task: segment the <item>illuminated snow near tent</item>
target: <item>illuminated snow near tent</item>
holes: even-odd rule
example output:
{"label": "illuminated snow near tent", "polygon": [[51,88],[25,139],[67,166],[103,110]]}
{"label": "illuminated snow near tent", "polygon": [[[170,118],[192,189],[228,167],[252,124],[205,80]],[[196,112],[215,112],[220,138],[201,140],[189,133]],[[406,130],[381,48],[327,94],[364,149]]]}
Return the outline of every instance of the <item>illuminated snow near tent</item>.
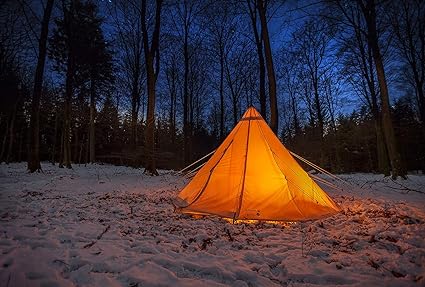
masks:
{"label": "illuminated snow near tent", "polygon": [[425,191],[425,176],[410,175],[408,181],[394,182],[379,175],[365,174],[339,175],[344,179],[363,189],[336,191],[322,186],[341,207],[341,212],[321,220],[295,223],[287,226],[267,223],[251,224],[232,224],[219,217],[193,218],[184,214],[175,213],[171,201],[188,181],[163,170],[158,177],[147,176],[139,169],[107,165],[76,165],[73,170],[63,169],[44,163],[44,173],[30,174],[25,171],[25,164],[0,165],[0,285],[19,286],[114,286],[295,286],[387,286],[402,287],[423,286],[425,282],[425,196],[418,191]]}

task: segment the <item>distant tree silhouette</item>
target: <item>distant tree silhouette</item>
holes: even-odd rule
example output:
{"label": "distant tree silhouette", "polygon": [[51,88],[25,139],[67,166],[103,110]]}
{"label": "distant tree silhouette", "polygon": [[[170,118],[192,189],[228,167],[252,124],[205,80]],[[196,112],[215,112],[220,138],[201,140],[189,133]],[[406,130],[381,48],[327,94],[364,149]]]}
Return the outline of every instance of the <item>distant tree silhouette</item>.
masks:
{"label": "distant tree silhouette", "polygon": [[106,45],[101,28],[102,20],[97,15],[97,7],[92,2],[72,1],[69,4],[63,3],[63,18],[56,19],[56,25],[51,38],[51,42],[52,48],[50,54],[51,58],[55,60],[57,71],[65,73],[64,124],[62,130],[62,140],[63,140],[60,163],[64,165],[68,168],[71,168],[71,132],[72,126],[71,121],[72,99],[77,88],[84,89],[86,84],[89,83],[90,99],[90,122],[89,141],[90,161],[94,163],[95,157],[95,130],[94,126],[95,116],[96,92],[105,85],[111,82],[112,74],[112,56]]}

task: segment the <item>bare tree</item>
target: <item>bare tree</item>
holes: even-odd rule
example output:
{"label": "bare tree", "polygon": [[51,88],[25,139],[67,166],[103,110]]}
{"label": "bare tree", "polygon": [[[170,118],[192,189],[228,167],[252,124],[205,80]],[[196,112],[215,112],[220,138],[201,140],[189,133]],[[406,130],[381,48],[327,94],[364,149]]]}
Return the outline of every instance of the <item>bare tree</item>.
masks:
{"label": "bare tree", "polygon": [[377,20],[375,0],[357,0],[357,2],[360,7],[366,23],[368,44],[371,48],[380,89],[380,93],[382,109],[382,115],[384,135],[386,139],[387,147],[392,170],[392,177],[396,178],[399,176],[406,178],[406,171],[403,165],[399,151],[396,142],[390,111],[390,106],[389,95],[385,73],[381,51],[379,44],[376,22]]}
{"label": "bare tree", "polygon": [[147,115],[145,136],[146,160],[145,172],[154,175],[159,175],[156,169],[155,154],[155,143],[154,139],[155,127],[155,114],[156,84],[160,66],[159,49],[159,42],[161,18],[162,0],[156,0],[156,4],[154,18],[154,25],[151,40],[149,38],[147,23],[148,19],[146,12],[147,9],[146,0],[142,0],[141,7],[141,25],[143,36],[143,43],[146,67],[148,98]]}
{"label": "bare tree", "polygon": [[[400,56],[407,66],[408,77],[415,91],[419,116],[422,126],[422,135],[425,139],[425,19],[425,2],[420,0],[402,0],[392,4],[392,13],[389,13],[389,19],[396,38],[395,42]],[[425,174],[425,145],[422,145],[422,169]]]}
{"label": "bare tree", "polygon": [[[74,74],[76,69],[75,48],[73,44],[69,43],[67,48],[68,52],[66,64],[65,96],[64,109],[64,117],[62,133],[62,155],[59,166],[63,166],[64,165],[68,168],[72,168],[71,163],[71,110],[72,98],[74,91]],[[68,8],[63,0],[63,13],[64,17],[63,21],[66,35],[72,40],[75,36],[75,32],[72,28],[72,23],[75,21],[74,16],[74,6],[72,1]]]}
{"label": "bare tree", "polygon": [[230,1],[217,1],[210,5],[208,11],[206,11],[205,20],[207,22],[205,26],[208,27],[211,38],[210,46],[212,47],[212,51],[213,57],[218,58],[219,66],[219,95],[220,117],[219,140],[224,139],[225,133],[225,115],[226,111],[225,102],[225,63],[227,55],[231,45],[232,40],[235,36],[237,25],[236,21],[238,20],[235,15],[235,7]]}
{"label": "bare tree", "polygon": [[33,29],[27,25],[22,25],[22,19],[26,12],[22,7],[24,3],[16,1],[5,1],[0,8],[0,23],[1,27],[0,32],[0,95],[0,132],[2,136],[0,155],[0,161],[8,162],[14,159],[13,152],[13,147],[19,145],[15,142],[17,132],[17,119],[24,103],[24,95],[23,91],[24,87],[26,61],[26,57],[30,54],[36,53],[32,39],[35,34]]}
{"label": "bare tree", "polygon": [[232,105],[233,117],[233,124],[235,127],[239,119],[240,113],[239,107],[244,89],[247,85],[248,74],[250,73],[250,62],[251,55],[249,47],[249,42],[243,41],[244,42],[235,43],[233,48],[229,54],[225,59],[226,81],[230,91],[230,97]]}
{"label": "bare tree", "polygon": [[330,55],[332,33],[325,23],[314,21],[308,21],[302,28],[295,32],[292,39],[297,42],[295,47],[299,62],[303,68],[299,75],[304,82],[304,98],[309,112],[311,129],[317,130],[316,137],[320,146],[320,164],[325,165],[325,150],[324,139],[326,124],[328,120],[329,113],[326,107],[326,103],[325,92],[323,88],[325,85],[325,76],[328,71],[335,67],[334,61]]}
{"label": "bare tree", "polygon": [[279,123],[278,114],[277,101],[276,82],[275,73],[269,35],[268,28],[267,20],[266,16],[269,2],[269,0],[258,0],[256,7],[259,15],[261,26],[261,33],[262,39],[265,55],[265,61],[267,70],[270,106],[270,126],[273,131],[277,134],[278,130],[278,121]]}
{"label": "bare tree", "polygon": [[45,8],[41,25],[41,30],[39,40],[38,58],[35,75],[34,84],[34,89],[32,99],[32,104],[30,124],[30,150],[28,162],[28,170],[31,172],[41,169],[39,150],[39,117],[40,101],[43,83],[43,78],[45,62],[47,51],[47,44],[49,23],[51,14],[53,7],[54,0],[48,0]]}
{"label": "bare tree", "polygon": [[[288,48],[283,50],[282,51],[281,56],[279,60],[281,67],[278,71],[278,77],[279,81],[282,86],[282,90],[286,92],[287,96],[286,106],[284,114],[286,119],[289,124],[288,128],[288,132],[290,137],[295,137],[300,134],[301,130],[301,125],[299,113],[299,96],[301,93],[298,78],[299,71],[302,67],[297,57],[297,53]],[[292,127],[292,134],[290,127]]]}
{"label": "bare tree", "polygon": [[344,56],[344,68],[342,71],[343,75],[346,77],[361,99],[369,108],[373,118],[376,136],[377,148],[378,170],[387,176],[390,175],[390,168],[387,149],[382,128],[382,122],[379,99],[379,88],[376,81],[376,73],[374,67],[374,62],[371,49],[369,45],[361,28],[361,13],[358,8],[352,11],[352,16],[354,37],[350,34],[343,37],[341,50]]}
{"label": "bare tree", "polygon": [[131,111],[131,118],[130,147],[135,148],[139,142],[137,128],[138,124],[140,107],[144,112],[144,89],[145,73],[143,57],[143,40],[141,28],[141,11],[137,1],[126,1],[115,1],[114,5],[110,5],[110,10],[109,12],[112,16],[114,28],[115,26],[117,43],[120,53],[120,65],[122,73],[122,82],[125,83],[124,88],[129,91]]}
{"label": "bare tree", "polygon": [[173,21],[174,27],[182,43],[184,72],[183,79],[183,89],[182,93],[183,99],[183,131],[184,153],[184,163],[188,163],[191,159],[193,124],[193,112],[191,109],[193,102],[192,95],[189,88],[190,74],[190,62],[196,50],[198,36],[201,32],[199,19],[198,18],[205,7],[203,6],[210,4],[201,1],[187,0],[178,0],[174,6],[175,12],[173,16]]}
{"label": "bare tree", "polygon": [[205,49],[202,45],[196,49],[200,51],[195,51],[191,59],[190,64],[189,92],[191,101],[190,102],[190,122],[192,123],[194,131],[193,132],[202,128],[204,113],[205,109],[209,104],[209,98],[206,96],[210,94],[210,85],[211,79],[208,74],[209,74],[208,68],[210,63],[209,59],[199,52]]}
{"label": "bare tree", "polygon": [[[379,41],[379,36],[377,24],[378,20],[376,0],[358,0],[348,3],[338,0],[332,2],[341,13],[341,19],[338,20],[345,26],[356,29],[360,29],[361,34],[366,38],[366,43],[370,49],[373,60],[373,65],[375,70],[379,88],[381,104],[381,109],[382,127],[391,168],[393,178],[400,176],[406,178],[406,171],[400,156],[395,137],[390,108],[390,100],[381,48]],[[360,11],[360,19],[357,18],[356,10]],[[383,7],[381,2],[379,8]]]}
{"label": "bare tree", "polygon": [[412,75],[414,82],[414,87],[416,92],[418,108],[420,117],[425,132],[425,47],[425,2],[418,0],[411,1],[405,0],[401,0],[392,6],[392,11],[389,16],[392,27],[397,40],[396,43],[399,53],[405,63],[406,62]]}
{"label": "bare tree", "polygon": [[165,70],[166,79],[166,83],[169,95],[169,116],[168,114],[169,122],[169,128],[171,139],[171,144],[174,145],[176,140],[176,128],[177,130],[176,122],[177,106],[178,90],[179,82],[180,82],[178,65],[176,51],[171,51],[170,59],[165,63],[166,67]]}
{"label": "bare tree", "polygon": [[263,47],[262,37],[260,34],[262,29],[259,30],[257,26],[258,19],[256,10],[257,4],[257,0],[247,0],[247,4],[250,18],[253,30],[254,37],[257,50],[259,70],[259,92],[260,108],[260,112],[265,119],[267,118],[266,100],[265,79],[266,73],[264,56]]}

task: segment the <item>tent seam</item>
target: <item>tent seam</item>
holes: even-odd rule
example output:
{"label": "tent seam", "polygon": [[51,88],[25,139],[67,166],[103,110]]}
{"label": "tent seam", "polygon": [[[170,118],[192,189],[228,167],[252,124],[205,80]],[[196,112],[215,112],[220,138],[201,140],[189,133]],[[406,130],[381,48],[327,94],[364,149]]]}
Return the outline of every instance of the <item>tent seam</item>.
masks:
{"label": "tent seam", "polygon": [[208,179],[206,181],[204,185],[199,193],[191,203],[181,208],[186,208],[190,206],[196,202],[201,196],[205,190],[210,180],[212,174],[214,170],[220,162],[230,147],[233,143],[233,139],[232,139],[229,144],[226,148],[221,156],[218,160],[216,164],[212,167],[209,173]]}
{"label": "tent seam", "polygon": [[248,129],[246,143],[245,159],[243,176],[242,179],[243,179],[240,192],[238,208],[234,215],[234,220],[238,218],[239,218],[240,213],[242,205],[243,196],[246,178],[246,172],[248,157],[248,152],[249,142],[251,123],[251,117],[249,117],[248,125]]}

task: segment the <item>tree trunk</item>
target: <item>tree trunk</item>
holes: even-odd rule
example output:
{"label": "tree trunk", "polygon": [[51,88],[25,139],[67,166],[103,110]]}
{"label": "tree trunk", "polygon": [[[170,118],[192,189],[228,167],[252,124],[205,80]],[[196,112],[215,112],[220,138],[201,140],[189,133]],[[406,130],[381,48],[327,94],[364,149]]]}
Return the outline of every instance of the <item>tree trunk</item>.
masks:
{"label": "tree trunk", "polygon": [[[378,171],[383,173],[386,177],[390,175],[390,166],[388,156],[388,151],[382,129],[382,123],[379,104],[378,103],[378,96],[375,87],[374,64],[372,51],[370,45],[367,45],[367,52],[364,47],[364,43],[360,26],[355,26],[355,33],[361,58],[361,62],[363,69],[363,77],[365,78],[367,85],[364,89],[369,91],[369,96],[365,93],[365,98],[368,104],[372,114],[375,128],[376,146],[376,153],[378,164]],[[358,14],[357,23],[360,23],[360,14]]]}
{"label": "tree trunk", "polygon": [[79,150],[78,163],[81,164],[82,162],[82,155],[85,143],[85,134],[83,135],[83,139],[79,144],[80,148]]}
{"label": "tree trunk", "polygon": [[176,101],[177,97],[176,92],[176,72],[174,60],[173,61],[173,65],[170,77],[171,75],[170,100],[169,122],[171,138],[171,144],[174,146],[176,138],[176,111],[175,113],[176,107]]}
{"label": "tree trunk", "polygon": [[225,113],[224,92],[224,48],[222,42],[220,45],[220,96],[220,126],[219,137],[219,141],[222,141],[224,138],[224,115]]}
{"label": "tree trunk", "polygon": [[317,77],[313,80],[314,98],[314,106],[315,106],[318,123],[319,133],[319,139],[322,143],[323,140],[324,130],[324,119],[322,110],[322,106],[320,100],[317,81],[318,81]]}
{"label": "tree trunk", "polygon": [[290,105],[292,110],[294,126],[294,133],[295,137],[299,135],[301,130],[298,117],[298,113],[296,100],[295,96],[292,91],[290,94],[290,99],[291,103]]}
{"label": "tree trunk", "polygon": [[[413,74],[414,83],[414,87],[416,91],[417,102],[422,129],[423,138],[425,138],[425,96],[424,92],[425,68],[425,23],[423,19],[425,10],[423,1],[419,0],[415,1],[408,0],[404,0],[396,7],[404,9],[400,12],[397,8],[393,23],[393,28],[401,46],[401,51]],[[422,143],[422,170],[425,174],[425,145]],[[397,16],[402,15],[401,19]]]}
{"label": "tree trunk", "polygon": [[63,160],[62,164],[68,168],[72,168],[71,163],[71,106],[73,90],[74,65],[73,56],[70,54],[68,58],[65,89],[64,117],[63,136]]}
{"label": "tree trunk", "polygon": [[[265,86],[265,64],[263,52],[263,45],[257,28],[256,13],[254,9],[251,5],[251,0],[247,0],[247,2],[250,14],[251,21],[253,29],[254,35],[257,51],[259,63],[259,94],[260,108],[260,112],[264,119],[267,119],[266,99]],[[255,7],[255,2],[254,5]]]}
{"label": "tree trunk", "polygon": [[270,107],[270,126],[276,135],[278,131],[278,110],[277,106],[276,83],[275,74],[272,55],[268,30],[266,15],[267,6],[268,0],[258,0],[257,7],[259,13],[261,26],[261,30],[262,40],[264,44],[264,48],[267,72],[268,80],[269,93]]}
{"label": "tree trunk", "polygon": [[131,127],[130,144],[132,148],[136,148],[138,142],[137,137],[137,128],[139,105],[139,101],[140,97],[139,92],[139,88],[140,66],[140,61],[139,57],[136,56],[135,63],[135,69],[133,72],[133,78],[131,94]]}
{"label": "tree trunk", "polygon": [[89,135],[90,155],[90,160],[89,158],[90,163],[94,163],[95,161],[95,118],[96,110],[95,106],[96,102],[95,95],[95,83],[94,76],[93,74],[91,79],[90,94],[90,114]]}
{"label": "tree trunk", "polygon": [[317,132],[316,135],[318,138],[320,153],[320,159],[319,161],[321,166],[325,166],[325,162],[326,158],[325,151],[326,145],[324,141],[324,119],[321,101],[320,100],[318,86],[318,82],[317,67],[312,77],[313,86],[314,98],[314,102],[313,104],[315,108],[315,112],[317,117],[318,129],[319,132],[317,136]]}
{"label": "tree trunk", "polygon": [[64,133],[63,128],[61,132],[60,145],[60,151],[59,160],[60,158],[59,163],[59,168],[63,168],[64,166],[63,167],[64,159]]}
{"label": "tree trunk", "polygon": [[[148,32],[146,23],[147,19],[146,14],[146,0],[142,0],[141,6],[141,19],[146,68],[148,99],[147,114],[147,118],[145,134],[146,162],[145,169],[145,173],[149,173],[151,175],[159,175],[156,169],[155,154],[155,102],[156,98],[155,89],[156,82],[159,71],[159,41],[162,0],[156,0],[155,24],[153,32],[151,45],[149,45]],[[155,69],[154,66],[154,60],[155,62]]]}
{"label": "tree trunk", "polygon": [[390,168],[390,164],[389,162],[387,145],[384,137],[382,120],[379,109],[377,96],[374,84],[375,84],[373,73],[372,69],[370,75],[370,79],[371,80],[367,79],[369,85],[369,89],[371,96],[371,109],[374,120],[377,146],[377,151],[378,171],[384,174],[385,176],[389,176],[391,172]]}
{"label": "tree trunk", "polygon": [[234,84],[232,81],[231,75],[228,62],[226,58],[225,64],[226,72],[226,76],[229,88],[232,101],[233,122],[233,126],[236,126],[238,121],[237,108],[237,101],[238,97],[235,90]]}
{"label": "tree trunk", "polygon": [[403,166],[400,154],[398,150],[394,133],[394,130],[391,117],[389,95],[382,58],[378,42],[378,37],[376,27],[376,17],[375,4],[374,0],[367,0],[366,7],[361,0],[359,3],[367,24],[368,36],[367,34],[368,43],[372,50],[380,91],[382,110],[383,133],[387,144],[388,153],[392,171],[392,177],[396,178],[399,176],[406,178],[407,173]]}
{"label": "tree trunk", "polygon": [[[24,140],[25,136],[24,136],[26,128],[26,125],[21,125],[21,128],[19,134],[19,140],[18,157],[18,162],[21,162],[23,157],[22,154],[23,154],[23,150]],[[26,154],[28,157],[28,146],[26,146]],[[29,135],[29,131],[27,129],[27,136]]]}
{"label": "tree trunk", "polygon": [[417,88],[418,108],[421,122],[424,129],[425,131],[425,96],[423,88],[424,85],[422,81],[420,80],[419,79],[419,75],[418,77],[417,72],[415,72],[415,80],[417,87]]}
{"label": "tree trunk", "polygon": [[[364,63],[365,70],[366,79],[370,93],[372,114],[374,118],[377,144],[377,150],[378,168],[379,172],[382,172],[385,176],[389,176],[391,172],[387,144],[384,136],[383,129],[383,125],[378,102],[378,96],[375,87],[375,80],[373,68],[373,54],[369,45],[368,49],[367,64],[366,63],[366,54],[362,47],[361,51]],[[369,69],[369,73],[366,72]]]}
{"label": "tree trunk", "polygon": [[5,131],[3,136],[1,152],[0,153],[0,163],[4,160],[4,156],[6,148],[8,133],[9,129],[9,126],[10,120],[8,116],[6,119],[6,126]]}
{"label": "tree trunk", "polygon": [[232,100],[233,104],[233,114],[234,122],[234,126],[236,126],[238,122],[238,118],[237,105],[237,100],[236,102],[235,97],[233,101]]}
{"label": "tree trunk", "polygon": [[[419,86],[417,91],[418,95],[418,102],[419,106],[421,123],[422,127],[422,134],[424,139],[425,137],[425,97],[423,88],[423,84],[421,82],[421,85]],[[422,163],[421,165],[422,173],[425,174],[425,144],[423,141],[422,144]]]}
{"label": "tree trunk", "polygon": [[375,61],[377,72],[378,80],[381,92],[382,116],[384,136],[385,136],[392,170],[392,177],[396,178],[399,176],[406,178],[406,172],[402,164],[401,157],[397,147],[391,117],[390,111],[388,90],[387,88],[384,70],[383,64],[379,54],[375,56]]}
{"label": "tree trunk", "polygon": [[35,75],[31,110],[30,127],[30,148],[27,166],[28,169],[31,173],[41,169],[39,150],[39,115],[40,101],[42,90],[45,61],[47,50],[47,43],[49,23],[54,0],[48,0],[44,13],[41,25],[41,32],[39,42],[39,52]]}
{"label": "tree trunk", "polygon": [[54,165],[55,165],[55,161],[56,149],[57,144],[58,126],[58,113],[56,110],[55,119],[54,134],[52,150],[51,155],[51,164]]}
{"label": "tree trunk", "polygon": [[17,111],[17,108],[18,102],[17,102],[14,107],[13,114],[12,112],[9,128],[9,134],[8,149],[5,162],[8,164],[10,161],[12,157],[13,149],[15,134],[15,123]]}
{"label": "tree trunk", "polygon": [[390,170],[387,147],[386,146],[384,136],[382,129],[382,124],[379,115],[376,115],[378,116],[374,119],[376,136],[377,146],[378,167],[378,171],[382,173],[386,176],[389,176],[391,171]]}
{"label": "tree trunk", "polygon": [[[79,136],[80,135],[79,130],[80,129],[76,128],[74,130],[74,136],[73,138],[74,142],[73,146],[74,150],[73,149],[71,160],[72,158],[72,162],[80,164],[80,163],[78,160],[79,149],[79,145],[80,141]],[[72,135],[72,130],[71,133]]]}
{"label": "tree trunk", "polygon": [[[418,68],[414,60],[411,63],[411,68],[413,72],[416,88],[418,107],[420,120],[422,128],[422,134],[425,139],[425,105],[424,82],[424,74],[425,66],[424,64],[425,60],[425,56],[421,59],[423,63],[420,63],[422,72],[421,77],[419,74]],[[422,171],[425,175],[425,144],[422,144],[422,163],[421,165]],[[410,43],[411,50],[414,49],[412,43]],[[420,40],[425,41],[424,38]],[[414,54],[413,50],[411,54]]]}
{"label": "tree trunk", "polygon": [[87,164],[89,161],[89,141],[87,141],[89,140],[85,141],[84,146],[85,144],[85,153],[84,158],[85,160],[83,161]]}
{"label": "tree trunk", "polygon": [[191,128],[191,124],[189,116],[190,112],[190,104],[191,100],[189,94],[188,88],[189,66],[188,40],[188,30],[186,22],[185,25],[185,30],[183,51],[184,59],[184,84],[183,107],[183,117],[184,149],[184,164],[189,164],[191,151],[190,146]]}
{"label": "tree trunk", "polygon": [[156,169],[155,154],[155,144],[154,140],[155,126],[155,76],[153,66],[153,58],[149,57],[146,64],[147,68],[147,84],[148,94],[147,117],[145,135],[146,156],[147,160],[146,162],[145,171],[153,175],[159,175]]}
{"label": "tree trunk", "polygon": [[257,49],[259,58],[259,91],[260,111],[261,115],[266,119],[267,119],[267,110],[266,106],[267,98],[266,100],[265,80],[266,74],[265,63],[262,48],[261,43],[260,41],[260,46],[257,45]]}

